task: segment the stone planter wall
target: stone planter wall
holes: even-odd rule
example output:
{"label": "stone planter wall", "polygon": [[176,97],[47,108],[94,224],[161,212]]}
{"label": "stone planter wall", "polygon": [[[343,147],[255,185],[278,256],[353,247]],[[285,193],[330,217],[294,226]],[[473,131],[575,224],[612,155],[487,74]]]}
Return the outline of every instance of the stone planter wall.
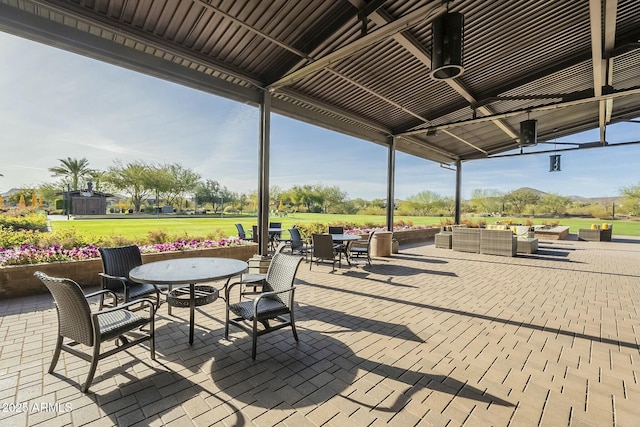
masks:
{"label": "stone planter wall", "polygon": [[401,230],[393,232],[393,239],[398,241],[400,244],[422,242],[433,239],[436,234],[441,231],[439,227],[432,228],[423,229],[407,230]]}
{"label": "stone planter wall", "polygon": [[[48,292],[46,288],[33,274],[38,270],[52,276],[70,278],[77,282],[83,287],[93,287],[100,286],[100,278],[98,273],[102,272],[102,263],[100,258],[86,260],[0,267],[0,299],[11,298]],[[161,260],[192,257],[211,257],[232,258],[246,261],[253,257],[258,251],[258,244],[248,244],[246,245],[187,251],[156,253],[143,255],[143,263],[147,263]]]}

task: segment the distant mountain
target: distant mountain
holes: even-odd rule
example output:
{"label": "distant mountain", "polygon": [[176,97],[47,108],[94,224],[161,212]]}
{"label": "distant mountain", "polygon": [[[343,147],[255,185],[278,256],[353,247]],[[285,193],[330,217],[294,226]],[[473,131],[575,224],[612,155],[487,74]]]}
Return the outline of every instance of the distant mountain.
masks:
{"label": "distant mountain", "polygon": [[[574,202],[593,203],[601,203],[605,204],[618,203],[621,201],[622,197],[621,196],[593,197],[589,198],[575,195],[569,195],[571,196],[566,196]],[[530,191],[540,196],[545,195],[549,193],[543,191],[528,187],[522,187],[514,191]]]}

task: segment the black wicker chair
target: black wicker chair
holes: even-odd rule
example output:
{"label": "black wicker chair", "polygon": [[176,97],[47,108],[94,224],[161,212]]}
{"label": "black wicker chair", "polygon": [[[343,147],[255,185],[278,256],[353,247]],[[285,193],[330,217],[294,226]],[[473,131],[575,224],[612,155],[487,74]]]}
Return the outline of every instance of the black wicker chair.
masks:
{"label": "black wicker chair", "polygon": [[[51,277],[42,272],[37,272],[33,274],[40,279],[51,293],[55,301],[58,317],[58,334],[55,351],[48,372],[52,373],[57,363],[62,349],[91,363],[86,381],[81,387],[82,392],[86,393],[92,382],[99,360],[138,344],[149,341],[151,359],[155,361],[155,326],[154,319],[155,311],[154,302],[149,299],[142,299],[123,304],[116,307],[92,312],[88,302],[87,297],[111,295],[115,304],[116,296],[112,291],[106,289],[90,294],[85,295],[78,284],[70,279]],[[118,339],[121,343],[114,348],[103,353],[99,352],[104,341]],[[139,304],[148,310],[148,316],[142,316],[129,310],[130,305]],[[91,355],[74,348],[78,343],[94,348]],[[150,325],[148,332],[140,330],[145,325]],[[135,335],[128,337],[124,335],[135,330]],[[63,342],[65,338],[72,340],[67,344]]]}
{"label": "black wicker chair", "polygon": [[[260,293],[267,277],[267,273],[244,273],[240,275],[240,280],[233,284],[239,283],[243,285],[240,289],[240,299],[246,295],[256,295]],[[280,242],[276,248],[275,254],[280,253],[287,244],[284,242]],[[250,287],[253,290],[249,290]]]}
{"label": "black wicker chair", "polygon": [[[263,291],[255,299],[243,301],[233,304],[229,304],[229,296],[232,288],[241,283],[234,283],[226,289],[226,307],[225,338],[228,339],[229,325],[231,323],[250,333],[253,339],[252,348],[252,359],[256,360],[257,337],[291,325],[295,340],[298,341],[294,315],[294,295],[295,287],[293,283],[302,257],[294,256],[277,252],[272,258],[263,287]],[[258,322],[263,325],[264,329],[258,330]],[[230,312],[234,313],[238,317],[230,318]],[[271,320],[279,322],[275,324],[268,324]],[[246,323],[250,322],[251,327]]]}
{"label": "black wicker chair", "polygon": [[[142,257],[138,246],[134,245],[106,248],[99,248],[103,266],[103,273],[99,273],[102,278],[102,288],[115,292],[119,299],[126,303],[133,300],[148,297],[153,297],[156,302],[156,307],[160,306],[160,295],[162,292],[156,285],[152,284],[132,282],[129,278],[129,272],[136,267],[142,265]],[[104,304],[104,295],[100,301],[100,309]]]}

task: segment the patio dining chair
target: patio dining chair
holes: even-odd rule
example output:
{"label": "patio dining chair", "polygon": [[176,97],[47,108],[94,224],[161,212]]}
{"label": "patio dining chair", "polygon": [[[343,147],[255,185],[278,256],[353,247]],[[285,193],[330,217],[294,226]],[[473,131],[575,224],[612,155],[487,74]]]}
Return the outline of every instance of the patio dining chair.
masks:
{"label": "patio dining chair", "polygon": [[298,228],[293,228],[289,230],[290,238],[290,247],[292,254],[297,254],[305,256],[305,261],[307,261],[313,247],[307,240],[303,239]]}
{"label": "patio dining chair", "polygon": [[[240,300],[247,295],[255,295],[259,294],[258,288],[262,289],[262,288],[267,277],[267,273],[244,273],[240,275],[240,279],[234,284],[239,283],[243,285],[240,289]],[[276,248],[274,255],[279,253],[283,250],[286,245],[286,242],[280,242]],[[252,287],[251,291],[247,290]]]}
{"label": "patio dining chair", "polygon": [[[33,274],[42,281],[54,298],[58,317],[58,332],[56,345],[51,363],[48,372],[52,374],[63,350],[91,363],[86,381],[81,387],[82,392],[86,393],[93,380],[99,360],[149,340],[150,358],[155,361],[155,326],[154,321],[155,311],[154,302],[149,299],[143,299],[129,302],[112,308],[92,312],[87,297],[110,295],[114,300],[114,305],[117,297],[111,290],[106,289],[93,293],[85,295],[78,284],[71,279],[52,277],[42,272],[37,272]],[[100,353],[102,342],[118,339],[120,344],[110,350]],[[149,311],[147,316],[140,315],[129,310],[130,305],[140,304]],[[73,347],[79,344],[94,348],[91,355]],[[149,325],[149,332],[142,331],[141,327]],[[65,338],[72,341],[68,343],[64,343]],[[128,337],[124,335],[134,333]]]}
{"label": "patio dining chair", "polygon": [[[139,247],[136,245],[128,245],[119,247],[99,248],[99,252],[101,256],[103,268],[103,272],[99,273],[102,279],[102,289],[106,289],[115,293],[122,302],[126,303],[138,299],[148,297],[154,298],[156,302],[156,308],[159,307],[161,301],[160,296],[163,292],[154,284],[132,282],[129,278],[129,272],[134,268],[142,265],[142,259]],[[100,309],[102,309],[104,302],[104,295],[102,295],[100,301]]]}
{"label": "patio dining chair", "polygon": [[316,265],[321,261],[332,261],[332,274],[335,270],[335,263],[340,257],[340,252],[338,245],[334,245],[332,237],[330,234],[312,234],[312,242],[311,261],[309,266],[310,270],[315,258]]}
{"label": "patio dining chair", "polygon": [[254,240],[252,235],[248,237],[247,238],[247,233],[246,233],[242,224],[239,223],[235,224],[236,230],[237,228],[238,236],[241,240],[252,241]]}
{"label": "patio dining chair", "polygon": [[[291,325],[295,341],[299,341],[295,325],[294,308],[294,294],[295,290],[294,281],[302,257],[294,256],[282,253],[278,253],[273,256],[263,287],[263,291],[255,299],[242,301],[234,304],[229,304],[229,296],[233,287],[240,283],[235,283],[229,286],[226,291],[225,339],[228,339],[229,325],[233,324],[248,332],[252,335],[252,359],[256,360],[257,337]],[[230,312],[234,313],[236,317],[230,319]],[[262,329],[258,330],[258,322],[262,325]],[[270,324],[269,321],[275,321],[275,324]]]}
{"label": "patio dining chair", "polygon": [[[344,234],[344,227],[342,226],[329,226],[328,229],[328,233],[331,234]],[[336,245],[336,249],[346,255],[348,255],[348,241],[346,244],[342,242],[337,244]]]}
{"label": "patio dining chair", "polygon": [[[272,249],[275,249],[282,236],[281,235],[281,231],[270,231],[269,234],[269,239],[270,245]],[[282,227],[282,223],[280,222],[270,222],[268,226],[268,228],[273,229],[281,229]]]}
{"label": "patio dining chair", "polygon": [[371,246],[372,238],[376,230],[372,230],[369,235],[366,241],[353,241],[349,247],[350,258],[357,257],[366,256],[367,261],[370,267],[371,265],[371,255],[370,257],[371,250]]}

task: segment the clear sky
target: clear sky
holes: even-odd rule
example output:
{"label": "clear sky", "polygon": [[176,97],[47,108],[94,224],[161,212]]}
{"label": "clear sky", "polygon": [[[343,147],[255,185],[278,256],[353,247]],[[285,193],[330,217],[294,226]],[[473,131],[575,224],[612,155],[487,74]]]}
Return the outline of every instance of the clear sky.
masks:
{"label": "clear sky", "polygon": [[[59,158],[86,158],[93,169],[107,169],[116,158],[125,162],[139,160],[157,164],[177,162],[200,173],[204,179],[214,179],[235,192],[249,192],[257,189],[258,132],[258,112],[256,108],[184,87],[0,32],[0,175],[0,193],[15,187],[32,187],[54,181],[47,169],[59,164]],[[386,198],[387,149],[371,142],[360,140],[273,114],[272,119],[270,184],[286,189],[299,184],[337,185],[352,198]],[[547,192],[588,197],[617,196],[620,188],[640,183],[640,144],[626,147],[589,149],[562,153],[562,172],[549,173],[549,154],[463,162],[463,197],[469,197],[474,189],[495,189],[505,193],[526,186]],[[455,173],[435,163],[397,152],[395,197],[402,199],[426,189],[448,197],[455,193]],[[640,141],[640,123],[625,123],[609,126],[607,135],[610,142]],[[566,142],[597,141],[598,131],[561,139]]]}

